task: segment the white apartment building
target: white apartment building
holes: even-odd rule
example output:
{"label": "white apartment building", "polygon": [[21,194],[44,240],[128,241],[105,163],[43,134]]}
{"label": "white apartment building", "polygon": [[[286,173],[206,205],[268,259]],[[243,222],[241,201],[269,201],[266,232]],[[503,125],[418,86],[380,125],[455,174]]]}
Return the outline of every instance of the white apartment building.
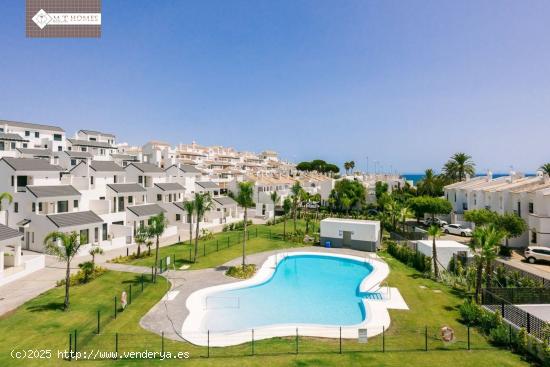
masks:
{"label": "white apartment building", "polygon": [[65,132],[62,128],[55,126],[30,123],[5,120],[0,120],[0,157],[18,157],[17,148],[44,149],[55,152],[66,150],[66,141]]}

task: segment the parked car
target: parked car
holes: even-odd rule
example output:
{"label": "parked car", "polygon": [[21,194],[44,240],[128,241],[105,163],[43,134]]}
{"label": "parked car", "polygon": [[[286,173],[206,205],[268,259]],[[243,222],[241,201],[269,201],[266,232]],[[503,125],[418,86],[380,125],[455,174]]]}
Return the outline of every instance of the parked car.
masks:
{"label": "parked car", "polygon": [[432,224],[432,218],[430,217],[426,219],[425,219],[423,223],[427,226],[432,226],[430,225],[435,224],[441,227],[447,225],[449,224],[445,221],[438,218],[435,218]]}
{"label": "parked car", "polygon": [[524,255],[525,259],[530,263],[533,264],[537,262],[542,260],[545,261],[550,261],[550,248],[546,247],[532,246],[525,248]]}
{"label": "parked car", "polygon": [[443,226],[444,232],[444,233],[449,234],[459,235],[463,237],[467,237],[472,236],[472,230],[468,228],[463,227],[459,224],[451,224]]}

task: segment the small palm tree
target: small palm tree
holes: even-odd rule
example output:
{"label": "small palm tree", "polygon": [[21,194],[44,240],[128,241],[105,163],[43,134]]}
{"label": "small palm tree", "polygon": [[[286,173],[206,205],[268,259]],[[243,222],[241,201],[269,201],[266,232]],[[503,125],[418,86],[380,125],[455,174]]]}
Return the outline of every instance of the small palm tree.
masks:
{"label": "small palm tree", "polygon": [[94,267],[95,265],[95,256],[103,254],[103,250],[100,246],[96,245],[93,245],[90,249],[88,253],[92,256],[92,260],[91,262]]}
{"label": "small palm tree", "polygon": [[288,215],[291,211],[292,207],[292,201],[291,199],[287,197],[283,202],[283,217],[284,221],[283,222],[283,238],[286,239],[286,224],[288,216]]}
{"label": "small palm tree", "polygon": [[155,256],[154,279],[156,279],[158,269],[159,240],[165,230],[167,226],[167,220],[163,212],[150,218],[150,225],[146,228],[148,228],[149,237],[155,238]]}
{"label": "small palm tree", "polygon": [[342,208],[346,214],[349,214],[349,210],[351,206],[352,202],[352,200],[345,195],[343,195],[340,201],[341,203]]}
{"label": "small palm tree", "polygon": [[297,213],[298,207],[299,201],[300,203],[301,194],[303,190],[299,182],[297,180],[291,188],[292,206],[293,216],[294,232],[296,232]]}
{"label": "small palm tree", "polygon": [[193,200],[183,201],[183,206],[188,215],[189,219],[189,243],[191,246],[192,242],[193,236],[192,236],[193,220],[193,215],[195,212],[195,203]]}
{"label": "small palm tree", "polygon": [[445,165],[444,168],[445,174],[451,179],[461,181],[465,179],[467,175],[473,176],[475,173],[475,165],[471,158],[471,156],[465,153],[459,152],[460,153],[455,153]]}
{"label": "small palm tree", "polygon": [[274,206],[274,211],[273,224],[276,224],[276,207],[280,200],[280,196],[278,195],[277,191],[273,191],[270,196]]}
{"label": "small palm tree", "polygon": [[253,195],[253,183],[244,181],[246,182],[239,182],[239,190],[238,194],[235,199],[239,206],[241,206],[244,210],[244,231],[243,242],[242,251],[243,249],[242,258],[242,265],[244,269],[245,263],[246,246],[247,228],[247,209],[254,206]]}
{"label": "small palm tree", "polygon": [[[493,225],[488,226],[484,225],[475,228],[472,238],[472,241],[470,241],[469,246],[473,253],[477,269],[476,272],[476,282],[475,297],[478,302],[480,301],[483,273],[483,268],[485,265],[487,271],[491,271],[489,263],[497,256],[497,250],[499,245],[505,237],[505,233],[497,228]],[[487,273],[489,280],[487,280],[490,282],[491,275]]]}
{"label": "small palm tree", "polygon": [[352,175],[353,173],[353,171],[355,167],[355,163],[353,160],[349,162],[349,167],[351,171]]}
{"label": "small palm tree", "polygon": [[[13,196],[8,192],[4,192],[0,193],[0,211],[4,210],[3,209],[3,202],[6,200],[8,203],[8,207],[13,201]],[[7,226],[8,224],[9,226],[8,220],[9,220],[8,216],[8,212],[7,210],[5,215],[6,219],[5,222]]]}
{"label": "small palm tree", "polygon": [[434,271],[434,275],[437,280],[439,277],[439,269],[437,257],[437,249],[436,242],[437,238],[441,237],[442,233],[440,227],[436,225],[432,225],[428,230],[428,235],[432,237],[433,241],[432,246],[432,255]]}
{"label": "small palm tree", "polygon": [[47,235],[44,240],[45,252],[56,257],[61,261],[65,262],[66,266],[65,283],[65,288],[64,309],[68,311],[69,305],[70,270],[71,260],[77,255],[81,245],[80,242],[80,237],[76,232],[66,233],[55,231]]}
{"label": "small palm tree", "polygon": [[540,168],[540,170],[542,170],[545,174],[550,176],[550,163],[545,163],[547,164],[543,164]]}
{"label": "small palm tree", "polygon": [[[137,231],[134,237],[134,240],[137,245],[137,258],[141,257],[141,245],[145,245],[148,241],[149,237],[149,232],[148,228],[141,226],[140,226]],[[150,252],[149,250],[149,254],[150,256]]]}
{"label": "small palm tree", "polygon": [[402,230],[405,231],[405,223],[407,219],[407,218],[415,216],[414,215],[414,214],[410,209],[408,206],[404,206],[400,208],[399,216],[402,224]]}
{"label": "small palm tree", "polygon": [[200,223],[204,215],[207,211],[211,209],[213,204],[212,199],[209,193],[199,194],[201,193],[195,193],[194,206],[195,211],[196,215],[196,229],[195,238],[194,257],[193,262],[196,262],[197,257],[198,253],[198,244],[200,232]]}

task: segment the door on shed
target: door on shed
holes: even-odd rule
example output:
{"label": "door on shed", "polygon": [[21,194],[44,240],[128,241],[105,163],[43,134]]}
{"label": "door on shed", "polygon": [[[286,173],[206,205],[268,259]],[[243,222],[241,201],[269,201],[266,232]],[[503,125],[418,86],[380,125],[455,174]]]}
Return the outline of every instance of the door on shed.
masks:
{"label": "door on shed", "polygon": [[343,231],[343,246],[351,246],[351,242],[352,242],[351,238],[352,232],[350,231]]}

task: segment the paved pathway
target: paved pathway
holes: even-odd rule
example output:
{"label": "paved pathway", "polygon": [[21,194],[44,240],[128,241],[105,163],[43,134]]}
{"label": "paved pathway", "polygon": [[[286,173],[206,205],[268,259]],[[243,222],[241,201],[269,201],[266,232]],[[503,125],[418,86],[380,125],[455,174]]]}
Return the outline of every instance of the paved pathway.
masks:
{"label": "paved pathway", "polygon": [[[142,327],[158,334],[164,333],[165,337],[175,340],[183,340],[180,334],[183,323],[189,313],[186,307],[186,301],[190,294],[199,289],[216,285],[240,281],[234,278],[226,276],[225,272],[228,267],[241,264],[241,258],[239,257],[228,262],[217,268],[202,269],[202,270],[169,271],[162,274],[170,281],[171,287],[167,295],[148,312],[139,322]],[[320,247],[309,247],[294,248],[285,250],[277,250],[258,253],[247,256],[247,263],[259,265],[263,264],[268,257],[276,253],[284,253],[300,251],[323,252],[327,252],[348,254],[363,257],[367,256],[365,252],[348,249],[328,249]]]}

